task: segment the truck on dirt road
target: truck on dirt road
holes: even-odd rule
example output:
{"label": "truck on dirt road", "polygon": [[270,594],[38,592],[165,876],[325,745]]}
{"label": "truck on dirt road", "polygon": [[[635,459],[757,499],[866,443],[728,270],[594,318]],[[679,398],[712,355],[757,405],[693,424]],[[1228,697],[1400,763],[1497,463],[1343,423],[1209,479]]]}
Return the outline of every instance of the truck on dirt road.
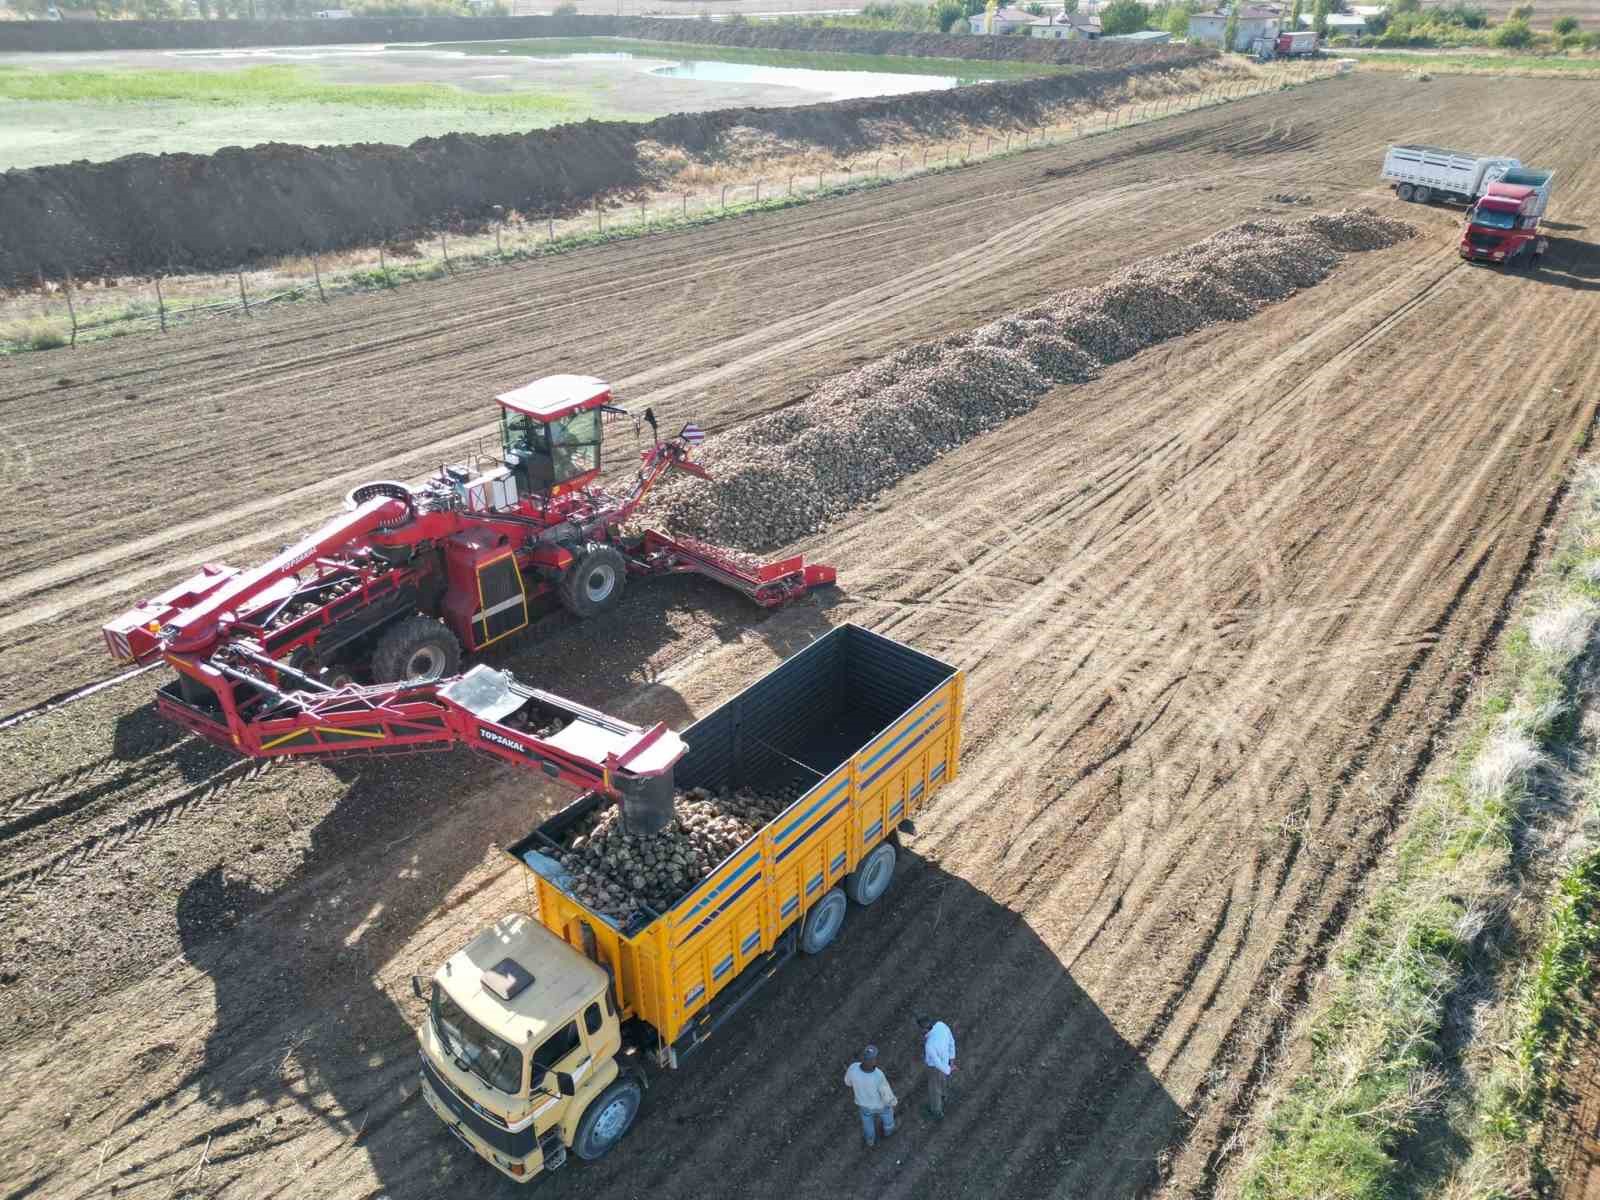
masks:
{"label": "truck on dirt road", "polygon": [[1509,266],[1535,266],[1547,249],[1547,240],[1539,229],[1548,205],[1553,172],[1518,167],[1507,173],[1500,181],[1490,184],[1469,212],[1459,246],[1460,257],[1470,260],[1499,263]]}
{"label": "truck on dirt road", "polygon": [[1420,203],[1447,201],[1471,205],[1489,185],[1502,179],[1507,172],[1520,167],[1519,159],[1506,156],[1484,156],[1425,145],[1392,145],[1386,153],[1381,177],[1390,183],[1401,200]]}
{"label": "truck on dirt road", "polygon": [[1277,36],[1256,38],[1252,44],[1256,58],[1261,61],[1270,61],[1277,58],[1314,57],[1318,54],[1318,39],[1315,31],[1280,32]]}
{"label": "truck on dirt road", "polygon": [[799,796],[661,912],[641,903],[621,915],[598,912],[563,861],[609,798],[588,792],[507,849],[525,870],[532,912],[503,917],[439,967],[429,982],[413,976],[413,991],[430,1005],[419,1035],[422,1097],[462,1142],[506,1176],[524,1182],[564,1164],[569,1154],[595,1160],[613,1148],[632,1125],[653,1071],[675,1068],[795,953],[818,954],[834,941],[851,910],[879,900],[894,879],[897,834],[957,772],[964,677],[957,669],[862,627],[836,627],[681,733],[688,748],[676,765],[676,786],[708,793],[784,789]]}

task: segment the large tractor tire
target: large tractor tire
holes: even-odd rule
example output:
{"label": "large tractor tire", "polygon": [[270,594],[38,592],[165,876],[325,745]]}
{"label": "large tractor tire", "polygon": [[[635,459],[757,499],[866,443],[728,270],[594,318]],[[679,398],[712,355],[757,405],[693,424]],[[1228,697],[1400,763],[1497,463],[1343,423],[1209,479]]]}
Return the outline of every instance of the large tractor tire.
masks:
{"label": "large tractor tire", "polygon": [[610,1151],[631,1127],[642,1100],[642,1090],[633,1079],[622,1079],[612,1083],[586,1110],[577,1128],[572,1149],[581,1160],[592,1161],[601,1158]]}
{"label": "large tractor tire", "polygon": [[559,594],[563,606],[581,618],[587,619],[615,608],[621,601],[627,572],[626,563],[621,553],[612,546],[592,543],[560,581]]}
{"label": "large tractor tire", "polygon": [[418,614],[404,619],[391,626],[379,639],[372,661],[372,672],[375,682],[425,682],[456,675],[460,668],[461,648],[454,634],[438,620]]}

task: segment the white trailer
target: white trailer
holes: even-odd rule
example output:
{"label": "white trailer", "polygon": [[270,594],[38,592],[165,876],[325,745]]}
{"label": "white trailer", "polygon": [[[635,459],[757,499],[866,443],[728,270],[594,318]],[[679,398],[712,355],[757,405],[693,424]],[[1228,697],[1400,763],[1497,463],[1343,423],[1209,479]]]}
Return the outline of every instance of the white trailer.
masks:
{"label": "white trailer", "polygon": [[1436,147],[1419,145],[1394,145],[1387,150],[1381,177],[1391,183],[1402,200],[1427,203],[1433,200],[1448,200],[1466,204],[1475,202],[1487,187],[1521,165],[1516,158],[1504,156],[1483,156]]}

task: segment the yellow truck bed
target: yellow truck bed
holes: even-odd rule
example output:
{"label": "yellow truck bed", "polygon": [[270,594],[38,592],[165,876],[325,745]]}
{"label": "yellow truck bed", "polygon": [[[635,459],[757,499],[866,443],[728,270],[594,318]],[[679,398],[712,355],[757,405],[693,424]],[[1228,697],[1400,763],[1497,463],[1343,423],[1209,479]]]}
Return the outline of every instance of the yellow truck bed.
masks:
{"label": "yellow truck bed", "polygon": [[546,853],[605,798],[588,793],[508,851],[531,870],[538,918],[546,927],[611,971],[622,1012],[664,1066],[698,1043],[793,951],[806,912],[957,774],[964,676],[950,665],[853,624],[837,627],[681,733],[690,748],[677,767],[677,786],[760,790],[800,778],[816,781],[793,803],[663,914],[642,908],[623,926],[587,909],[564,887],[564,869]]}

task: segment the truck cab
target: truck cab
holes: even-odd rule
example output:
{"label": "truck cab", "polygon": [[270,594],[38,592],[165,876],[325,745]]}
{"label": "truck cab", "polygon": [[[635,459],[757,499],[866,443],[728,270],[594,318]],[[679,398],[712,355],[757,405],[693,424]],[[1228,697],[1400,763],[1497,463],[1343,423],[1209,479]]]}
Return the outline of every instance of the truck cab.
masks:
{"label": "truck cab", "polygon": [[464,1144],[506,1176],[521,1183],[564,1164],[569,1150],[588,1160],[607,1153],[630,1128],[642,1097],[643,1071],[623,1062],[620,1020],[608,973],[530,916],[513,914],[492,925],[444,963],[428,984],[414,976],[412,989],[429,1003],[428,1016],[418,1030],[421,1060],[421,1092],[427,1104]]}
{"label": "truck cab", "polygon": [[1459,246],[1460,256],[1465,259],[1513,265],[1536,265],[1548,245],[1539,228],[1548,193],[1548,174],[1541,185],[1503,180],[1490,184],[1469,211]]}

